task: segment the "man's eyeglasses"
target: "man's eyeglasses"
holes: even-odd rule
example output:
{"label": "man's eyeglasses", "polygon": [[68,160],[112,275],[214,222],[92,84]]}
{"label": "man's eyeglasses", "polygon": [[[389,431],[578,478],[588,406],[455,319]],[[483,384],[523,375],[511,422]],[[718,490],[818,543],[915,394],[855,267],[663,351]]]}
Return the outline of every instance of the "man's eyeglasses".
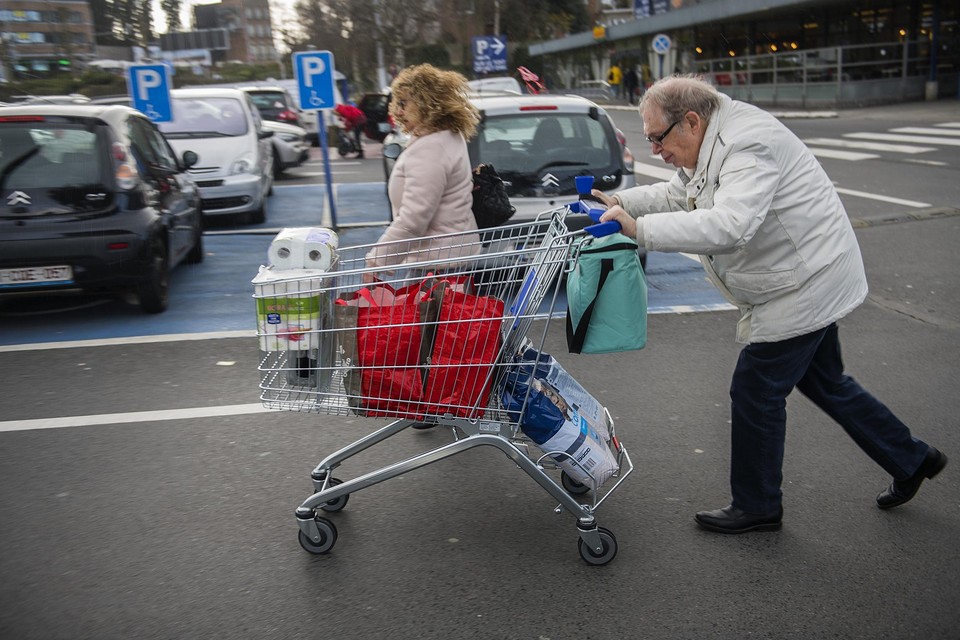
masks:
{"label": "man's eyeglasses", "polygon": [[648,143],[655,144],[662,147],[663,140],[667,137],[674,127],[682,121],[682,119],[676,121],[669,126],[662,134],[646,136],[645,138]]}

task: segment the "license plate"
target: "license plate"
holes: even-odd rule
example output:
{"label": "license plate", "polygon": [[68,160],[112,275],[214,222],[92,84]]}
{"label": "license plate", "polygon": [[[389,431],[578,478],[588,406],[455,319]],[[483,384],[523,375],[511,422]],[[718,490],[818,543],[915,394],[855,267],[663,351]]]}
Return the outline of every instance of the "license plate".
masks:
{"label": "license plate", "polygon": [[73,275],[71,266],[61,265],[59,266],[33,267],[5,269],[0,269],[0,288],[11,288],[38,285],[56,285],[73,283]]}

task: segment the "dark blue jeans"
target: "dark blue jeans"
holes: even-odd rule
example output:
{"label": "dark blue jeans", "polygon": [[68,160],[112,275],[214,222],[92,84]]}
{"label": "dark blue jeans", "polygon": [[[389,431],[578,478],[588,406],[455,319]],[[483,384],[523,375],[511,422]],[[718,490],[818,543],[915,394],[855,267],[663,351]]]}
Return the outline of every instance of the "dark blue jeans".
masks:
{"label": "dark blue jeans", "polygon": [[734,373],[730,391],[732,408],[731,490],[734,506],[748,513],[767,514],[781,509],[781,489],[786,420],[786,398],[795,387],[838,423],[867,454],[893,477],[902,480],[916,473],[928,450],[928,445],[911,436],[909,429],[884,405],[844,372],[837,325],[833,324],[812,333],[779,342],[750,344],[742,350]]}

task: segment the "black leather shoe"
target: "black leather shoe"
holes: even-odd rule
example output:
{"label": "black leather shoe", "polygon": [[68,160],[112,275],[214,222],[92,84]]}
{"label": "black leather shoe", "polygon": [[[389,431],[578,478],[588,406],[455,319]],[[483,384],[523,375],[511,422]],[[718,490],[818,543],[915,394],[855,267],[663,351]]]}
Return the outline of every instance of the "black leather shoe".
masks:
{"label": "black leather shoe", "polygon": [[749,514],[731,505],[715,511],[703,511],[696,513],[695,518],[698,525],[710,531],[729,534],[737,534],[752,531],[776,531],[781,529],[782,523],[782,508],[773,514],[763,515]]}
{"label": "black leather shoe", "polygon": [[930,447],[923,462],[913,476],[904,480],[894,480],[889,487],[877,496],[877,503],[880,509],[889,509],[905,503],[912,499],[919,489],[924,479],[932,479],[946,466],[948,457],[934,447]]}

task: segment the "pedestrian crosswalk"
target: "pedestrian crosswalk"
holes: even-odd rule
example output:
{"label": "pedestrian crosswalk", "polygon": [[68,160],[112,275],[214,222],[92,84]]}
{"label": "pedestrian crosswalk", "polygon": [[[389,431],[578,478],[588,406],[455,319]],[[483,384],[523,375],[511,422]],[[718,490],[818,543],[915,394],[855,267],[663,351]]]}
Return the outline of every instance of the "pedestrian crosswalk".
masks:
{"label": "pedestrian crosswalk", "polygon": [[[960,122],[945,122],[923,127],[913,126],[897,127],[884,132],[854,132],[842,134],[840,138],[809,138],[803,140],[814,156],[851,161],[859,161],[879,158],[884,154],[902,154],[910,156],[932,152],[944,147],[960,147]],[[944,164],[937,162],[930,162],[930,164]]]}
{"label": "pedestrian crosswalk", "polygon": [[[816,157],[855,162],[893,156],[903,156],[904,162],[934,166],[945,166],[949,163],[938,160],[919,158],[924,154],[960,146],[960,122],[943,122],[928,126],[907,126],[892,128],[885,132],[849,132],[833,138],[824,137],[804,138],[804,142]],[[639,176],[661,180],[668,180],[676,173],[676,169],[663,165],[658,155],[653,155],[650,162],[641,161],[638,157],[635,162],[635,173]],[[925,203],[893,199],[888,202],[910,206],[930,206]],[[849,191],[847,195],[868,196],[862,191]],[[882,199],[879,195],[874,199]]]}

